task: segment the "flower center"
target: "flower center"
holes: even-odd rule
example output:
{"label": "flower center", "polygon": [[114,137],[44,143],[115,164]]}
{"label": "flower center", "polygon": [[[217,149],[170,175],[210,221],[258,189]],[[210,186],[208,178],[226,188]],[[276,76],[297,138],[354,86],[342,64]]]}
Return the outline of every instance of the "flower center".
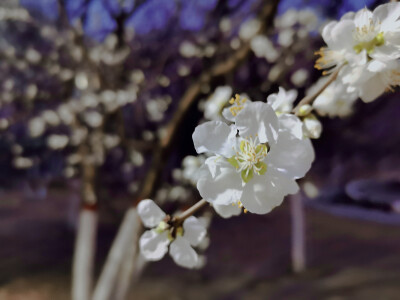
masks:
{"label": "flower center", "polygon": [[155,232],[156,232],[159,234],[164,233],[162,232],[168,231],[168,238],[171,242],[172,241],[178,236],[183,236],[183,228],[182,226],[176,227],[172,226],[166,222],[165,221],[161,221],[155,229],[154,227]]}
{"label": "flower center", "polygon": [[244,139],[240,142],[239,151],[236,152],[236,155],[228,159],[228,162],[237,169],[237,172],[241,174],[242,180],[246,183],[253,178],[254,174],[263,175],[267,170],[267,166],[265,162],[262,162],[267,155],[268,149],[265,144],[260,144],[257,137],[253,139],[251,136],[248,138]]}
{"label": "flower center", "polygon": [[[382,46],[384,43],[384,39],[383,32],[381,32],[373,37],[372,39],[367,39],[364,37],[357,38],[357,40],[361,40],[362,41],[353,47],[353,48],[357,54],[361,52],[362,50],[366,50],[368,54],[374,53],[373,52],[376,46],[377,47]],[[366,33],[367,37],[371,34],[367,33]],[[361,29],[357,28],[357,32]],[[361,32],[360,34],[356,33],[357,35],[361,35]]]}
{"label": "flower center", "polygon": [[243,208],[243,212],[246,213],[249,211],[245,208],[244,207],[241,201],[237,201],[237,203],[233,202],[235,203],[232,203],[232,206],[236,206],[236,204],[239,208]]}

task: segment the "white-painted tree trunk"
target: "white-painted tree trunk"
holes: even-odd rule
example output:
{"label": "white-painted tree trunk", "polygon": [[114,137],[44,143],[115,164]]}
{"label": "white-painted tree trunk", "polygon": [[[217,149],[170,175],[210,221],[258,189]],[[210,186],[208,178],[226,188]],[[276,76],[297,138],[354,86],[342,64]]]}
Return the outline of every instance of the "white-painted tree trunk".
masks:
{"label": "white-painted tree trunk", "polygon": [[74,252],[72,276],[72,300],[86,300],[90,299],[92,290],[93,268],[95,255],[96,236],[98,220],[97,211],[87,209],[83,208],[80,213]]}
{"label": "white-painted tree trunk", "polygon": [[138,230],[135,232],[131,242],[126,251],[124,259],[119,272],[115,290],[115,300],[125,300],[127,295],[129,291],[130,286],[135,283],[140,276],[145,264],[145,261],[138,250],[138,243],[140,231],[140,226],[138,226]]}
{"label": "white-painted tree trunk", "polygon": [[126,213],[120,227],[116,237],[112,245],[101,274],[94,291],[92,300],[109,300],[114,299],[113,294],[116,288],[116,282],[121,268],[127,263],[126,258],[128,256],[127,251],[130,251],[130,254],[136,251],[136,246],[132,248],[131,246],[134,240],[137,242],[137,235],[140,230],[141,224],[135,208],[130,208]]}

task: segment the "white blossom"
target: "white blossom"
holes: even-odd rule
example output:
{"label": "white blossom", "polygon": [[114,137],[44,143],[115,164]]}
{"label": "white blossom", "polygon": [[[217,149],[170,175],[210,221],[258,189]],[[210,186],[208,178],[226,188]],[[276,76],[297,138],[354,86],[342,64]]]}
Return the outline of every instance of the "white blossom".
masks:
{"label": "white blossom", "polygon": [[322,126],[320,122],[314,115],[311,115],[303,119],[303,134],[307,137],[314,139],[318,139],[320,136],[322,132]]}
{"label": "white blossom", "polygon": [[195,186],[200,176],[200,173],[199,168],[203,165],[205,160],[205,156],[200,155],[198,156],[187,156],[183,159],[182,164],[183,170],[182,174],[183,178],[191,183]]}
{"label": "white blossom", "polygon": [[215,92],[205,101],[204,106],[204,117],[209,120],[216,120],[220,119],[221,112],[226,103],[230,100],[232,93],[232,88],[229,86],[221,86],[216,88]]}
{"label": "white blossom", "polygon": [[266,36],[262,35],[258,35],[253,38],[252,39],[250,44],[251,48],[257,57],[263,57],[269,62],[274,62],[278,59],[280,54],[279,53],[275,48],[273,44]]}
{"label": "white blossom", "polygon": [[277,114],[289,113],[292,111],[293,107],[293,103],[297,97],[297,91],[295,90],[291,90],[287,91],[283,88],[279,86],[279,91],[280,92],[269,95],[267,99],[267,103],[270,104]]}
{"label": "white blossom", "polygon": [[64,148],[68,145],[69,140],[68,136],[65,135],[53,134],[47,138],[47,144],[49,147],[50,148],[54,150],[60,150]]}
{"label": "white blossom", "polygon": [[194,268],[198,267],[203,263],[202,260],[193,248],[197,246],[203,241],[206,236],[206,229],[203,224],[196,217],[191,216],[184,220],[183,224],[177,228],[170,225],[166,219],[167,215],[155,204],[153,200],[147,199],[142,201],[137,205],[138,213],[145,227],[152,228],[143,233],[139,241],[139,244],[141,253],[146,260],[155,261],[162,259],[168,251],[175,262],[180,266],[188,268]]}
{"label": "white blossom", "polygon": [[321,57],[316,61],[316,68],[321,69],[329,69],[332,71],[339,66],[344,65],[339,74],[339,78],[343,83],[348,84],[348,91],[351,92],[356,90],[363,101],[369,102],[375,99],[386,90],[390,90],[395,86],[399,85],[400,79],[399,64],[397,60],[400,56],[400,4],[392,2],[378,6],[373,12],[365,8],[355,13],[348,13],[343,16],[340,21],[335,21],[331,22],[325,26],[322,32],[322,36],[327,45],[317,52]]}
{"label": "white blossom", "polygon": [[230,126],[220,121],[212,121],[199,125],[193,134],[194,145],[198,153],[210,152],[214,155],[209,157],[201,169],[202,173],[198,182],[197,187],[202,197],[214,205],[230,205],[235,204],[242,207],[251,212],[261,214],[267,213],[282,202],[285,195],[297,193],[298,189],[295,179],[303,177],[310,167],[314,157],[313,149],[309,139],[303,138],[302,134],[294,135],[292,127],[299,127],[301,132],[301,122],[296,116],[287,114],[280,122],[271,105],[260,102],[252,102],[236,97],[233,105],[225,112],[230,111],[233,118],[234,124]]}
{"label": "white blossom", "polygon": [[[348,86],[343,84],[339,81],[334,81],[315,99],[312,105],[319,115],[323,116],[336,117],[345,117],[351,114],[353,110],[354,103],[358,98],[357,91],[348,92]],[[308,93],[313,94],[315,89],[319,89],[322,85],[326,83],[327,77],[323,77],[312,87],[309,89]]]}

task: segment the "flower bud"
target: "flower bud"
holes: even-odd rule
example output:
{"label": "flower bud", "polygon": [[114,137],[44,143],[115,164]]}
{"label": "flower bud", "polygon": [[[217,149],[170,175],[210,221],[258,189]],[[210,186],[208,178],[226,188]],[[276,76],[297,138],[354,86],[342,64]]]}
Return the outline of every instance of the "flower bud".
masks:
{"label": "flower bud", "polygon": [[317,139],[320,137],[322,130],[322,126],[320,122],[314,115],[310,115],[309,117],[304,118],[303,123],[303,132],[305,136],[313,139]]}
{"label": "flower bud", "polygon": [[312,109],[313,109],[311,105],[307,104],[300,106],[300,107],[298,111],[298,116],[303,117],[304,117],[311,113]]}

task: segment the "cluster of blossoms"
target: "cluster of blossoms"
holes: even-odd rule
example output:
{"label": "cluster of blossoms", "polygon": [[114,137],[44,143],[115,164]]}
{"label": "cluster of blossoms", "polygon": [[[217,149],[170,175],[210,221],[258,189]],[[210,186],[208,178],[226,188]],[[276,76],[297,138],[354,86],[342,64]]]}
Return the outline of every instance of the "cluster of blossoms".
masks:
{"label": "cluster of blossoms", "polygon": [[[305,124],[307,117],[302,120],[290,113],[293,109],[293,103],[298,93],[294,91],[286,91],[280,87],[279,93],[270,95],[267,99],[268,103],[251,101],[238,95],[228,102],[232,105],[221,112],[225,120],[208,121],[198,126],[192,135],[197,153],[206,153],[207,158],[202,166],[194,173],[200,195],[208,202],[212,204],[218,214],[225,218],[240,214],[242,210],[258,214],[266,214],[281,203],[286,195],[295,193],[299,190],[295,179],[302,178],[309,169],[314,158],[314,153]],[[167,215],[150,199],[139,202],[138,212],[145,226],[152,229],[144,232],[139,242],[141,253],[146,260],[155,261],[161,259],[168,251],[178,265],[190,268],[198,267],[202,262],[193,247],[199,246],[206,238],[206,228],[199,220],[191,216],[181,222]]]}
{"label": "cluster of blossoms", "polygon": [[359,97],[365,102],[371,102],[383,93],[400,84],[399,60],[400,56],[400,3],[392,2],[378,6],[373,12],[365,8],[356,13],[352,12],[347,13],[338,21],[332,21],[323,28],[322,36],[327,46],[322,48],[317,52],[320,56],[315,65],[317,69],[325,69],[325,73],[330,73],[341,67],[337,82],[326,91],[324,95],[315,103],[315,107],[324,114],[344,116],[349,113],[352,103]]}
{"label": "cluster of blossoms", "polygon": [[[348,13],[342,17],[340,21],[333,21],[324,27],[322,36],[327,45],[317,52],[321,57],[316,62],[316,69],[325,69],[324,74],[333,73],[329,78],[322,78],[308,91],[309,95],[294,109],[293,104],[297,97],[297,91],[293,90],[287,91],[280,87],[278,93],[269,95],[266,102],[253,102],[243,95],[238,95],[230,99],[232,88],[228,86],[219,87],[215,92],[203,105],[205,122],[196,127],[192,137],[198,157],[187,157],[183,173],[190,182],[196,185],[204,203],[210,203],[220,216],[227,218],[238,215],[243,211],[258,214],[266,214],[281,203],[286,195],[298,193],[299,188],[296,180],[305,176],[314,159],[314,152],[310,139],[319,138],[323,128],[314,111],[320,116],[345,117],[352,112],[353,104],[359,97],[365,102],[373,101],[386,90],[390,90],[400,84],[399,60],[400,56],[400,3],[388,3],[378,7],[372,12],[365,8],[356,13]],[[194,268],[198,266],[200,259],[193,247],[200,246],[206,235],[206,229],[199,220],[192,216],[182,219],[169,217],[151,200],[143,200],[138,207],[138,211],[146,227],[153,228],[143,234],[140,240],[141,253],[148,260],[160,260],[169,249],[170,254],[177,264],[185,267]]]}

